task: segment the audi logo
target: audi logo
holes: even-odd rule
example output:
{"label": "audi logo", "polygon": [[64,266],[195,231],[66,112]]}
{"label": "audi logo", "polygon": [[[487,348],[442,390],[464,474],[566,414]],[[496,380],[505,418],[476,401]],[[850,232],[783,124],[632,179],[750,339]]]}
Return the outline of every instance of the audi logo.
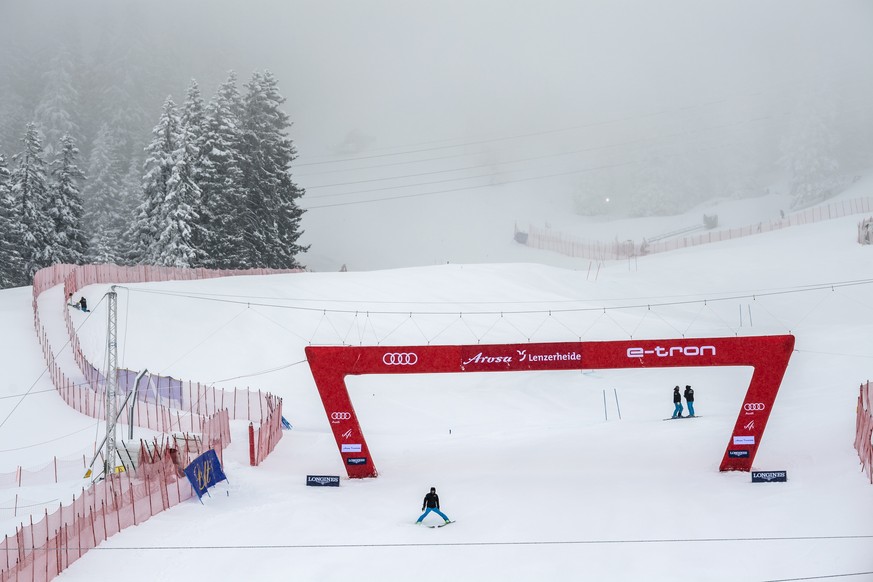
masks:
{"label": "audi logo", "polygon": [[746,411],[761,411],[765,409],[765,405],[762,403],[745,403],[742,408]]}
{"label": "audi logo", "polygon": [[342,420],[347,420],[351,419],[351,412],[333,412],[330,416],[331,420],[337,421]]}
{"label": "audi logo", "polygon": [[415,365],[418,361],[418,356],[414,353],[387,353],[383,355],[382,361],[386,365],[410,366]]}

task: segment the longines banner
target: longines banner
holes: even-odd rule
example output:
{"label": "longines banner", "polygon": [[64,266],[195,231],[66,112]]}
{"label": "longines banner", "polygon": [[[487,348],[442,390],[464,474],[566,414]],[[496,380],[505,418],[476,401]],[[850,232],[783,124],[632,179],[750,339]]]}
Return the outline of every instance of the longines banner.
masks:
{"label": "longines banner", "polygon": [[318,475],[307,475],[306,480],[306,486],[325,487],[340,487],[340,476]]}
{"label": "longines banner", "polygon": [[758,483],[783,482],[787,482],[787,472],[783,470],[781,471],[751,471],[752,483]]}
{"label": "longines banner", "polygon": [[353,408],[345,383],[346,375],[447,373],[509,371],[727,366],[751,366],[753,374],[720,465],[720,470],[750,470],[794,346],[795,339],[793,335],[747,337],[510,344],[499,345],[324,347],[309,346],[305,348],[309,364],[347,473],[352,478],[376,477],[378,473]]}

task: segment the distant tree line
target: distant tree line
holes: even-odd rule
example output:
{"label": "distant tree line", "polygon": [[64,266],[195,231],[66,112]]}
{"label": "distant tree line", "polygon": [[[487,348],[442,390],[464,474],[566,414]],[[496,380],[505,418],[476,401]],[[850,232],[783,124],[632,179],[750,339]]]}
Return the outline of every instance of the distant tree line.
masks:
{"label": "distant tree line", "polygon": [[143,149],[129,120],[107,115],[91,141],[84,172],[80,168],[74,90],[61,79],[35,111],[35,120],[26,124],[19,152],[11,155],[11,164],[0,154],[0,287],[28,285],[35,270],[57,263],[115,262],[121,264],[152,264],[182,267],[239,268],[261,267],[288,268],[300,267],[296,257],[307,249],[298,243],[302,211],[296,203],[305,192],[292,181],[290,169],[297,152],[287,133],[291,121],[280,107],[285,101],[271,72],[255,72],[241,95],[233,72],[205,104],[196,80],[191,82],[181,107],[167,96],[149,142]]}
{"label": "distant tree line", "polygon": [[[841,115],[838,99],[827,91],[797,92],[795,104],[769,121],[740,141],[720,142],[724,139],[719,132],[714,135],[712,144],[678,140],[674,143],[655,143],[640,152],[639,158],[630,163],[605,164],[602,169],[584,174],[579,180],[574,197],[575,212],[582,215],[668,216],[686,212],[711,199],[745,199],[773,193],[786,195],[790,210],[801,209],[824,202],[843,191],[859,173],[868,171],[873,153],[873,119],[869,114],[847,119],[850,109],[844,107]],[[748,124],[751,131],[757,122]]]}

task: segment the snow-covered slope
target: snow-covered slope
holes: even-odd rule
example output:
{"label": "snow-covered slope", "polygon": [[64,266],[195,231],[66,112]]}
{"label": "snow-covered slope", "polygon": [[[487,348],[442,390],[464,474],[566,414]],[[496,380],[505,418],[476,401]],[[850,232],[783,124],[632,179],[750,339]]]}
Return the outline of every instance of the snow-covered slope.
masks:
{"label": "snow-covered slope", "polygon": [[[771,580],[861,573],[873,580],[873,488],[861,474],[853,446],[856,390],[873,371],[873,249],[855,243],[857,216],[747,238],[603,266],[595,280],[587,270],[545,265],[553,259],[525,248],[518,262],[448,265],[136,285],[120,291],[122,365],[203,381],[267,389],[284,397],[284,415],[294,425],[262,467],[246,467],[243,432],[225,456],[228,479],[201,505],[193,500],[116,536],[63,572],[62,581],[122,575],[127,579],[314,580],[538,580],[558,576],[573,580]],[[343,480],[340,488],[305,488],[306,474],[345,474],[302,351],[307,344],[441,344],[794,334],[798,340],[754,467],[788,470],[788,483],[752,485],[747,473],[718,473],[718,466],[750,376],[745,368],[351,377],[351,396],[381,475],[373,480]],[[66,409],[51,392],[32,397],[0,399],[7,420],[0,428],[5,450],[0,470],[53,451],[53,445],[22,448],[65,435],[85,447],[93,436],[73,432],[92,422]],[[0,293],[0,309],[4,314],[3,395],[49,389],[30,324],[28,292],[13,290]],[[89,320],[75,313],[87,353],[101,363],[105,329],[102,288],[85,290],[95,310]],[[442,530],[416,527],[422,496],[435,485],[444,511],[458,522]],[[671,390],[676,384],[696,387],[698,420],[662,423],[672,410]]]}

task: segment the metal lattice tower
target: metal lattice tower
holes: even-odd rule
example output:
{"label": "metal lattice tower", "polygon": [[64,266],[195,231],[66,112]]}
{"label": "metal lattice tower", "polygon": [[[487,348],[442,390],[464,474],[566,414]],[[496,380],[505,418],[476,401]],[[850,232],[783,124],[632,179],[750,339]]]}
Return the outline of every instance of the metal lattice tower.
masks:
{"label": "metal lattice tower", "polygon": [[104,475],[107,477],[113,473],[115,468],[116,448],[116,435],[117,403],[116,399],[117,383],[117,294],[113,285],[107,294],[108,302],[107,353],[107,366],[105,390],[106,404],[106,435],[104,466]]}

